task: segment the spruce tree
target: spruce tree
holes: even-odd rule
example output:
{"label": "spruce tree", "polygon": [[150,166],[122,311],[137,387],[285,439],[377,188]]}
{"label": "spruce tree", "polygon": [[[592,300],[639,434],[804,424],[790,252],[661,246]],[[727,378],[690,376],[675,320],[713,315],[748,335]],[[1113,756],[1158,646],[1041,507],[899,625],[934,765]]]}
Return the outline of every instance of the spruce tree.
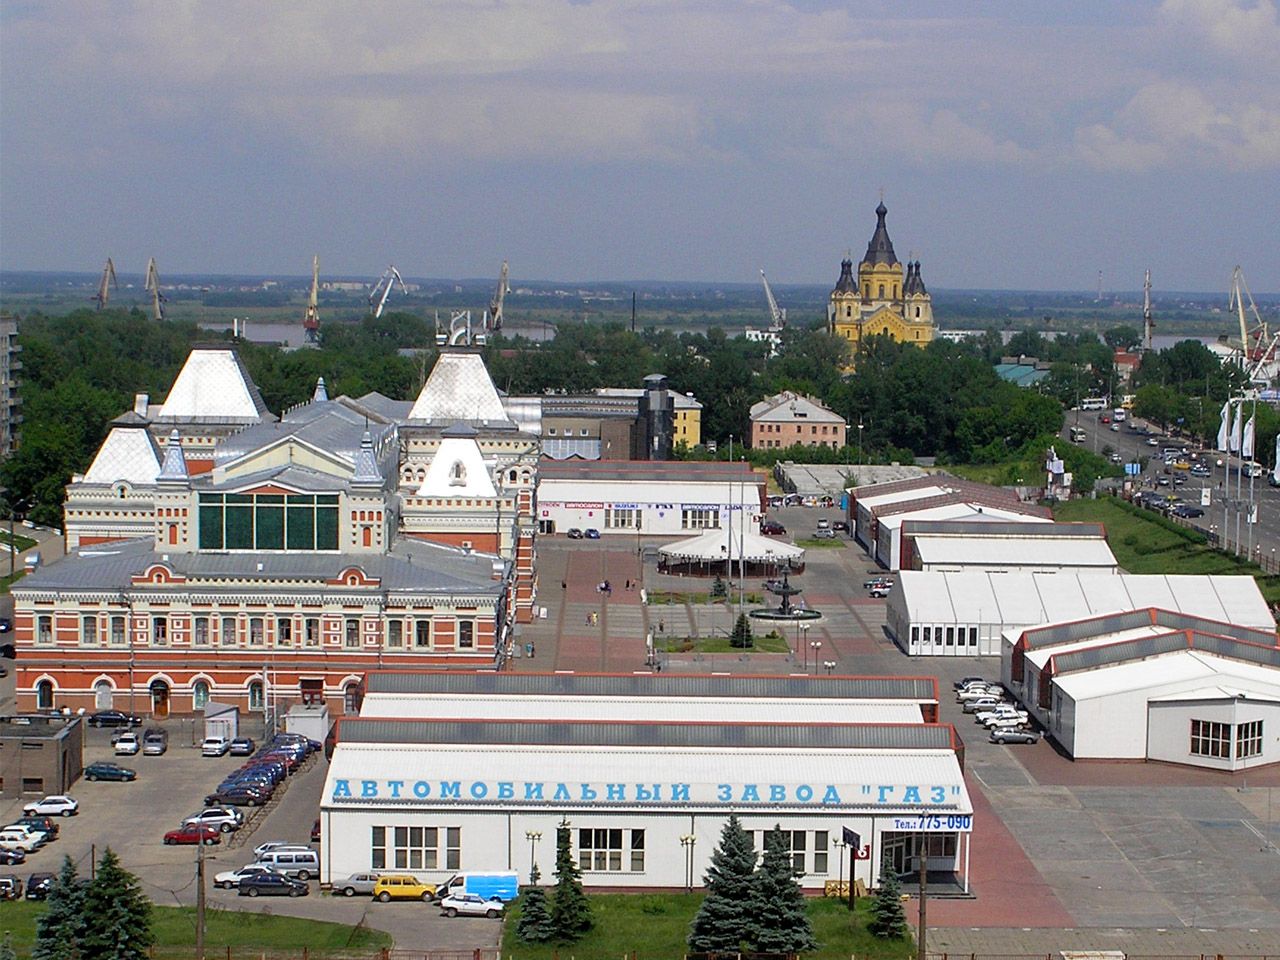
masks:
{"label": "spruce tree", "polygon": [[749,620],[745,613],[740,613],[738,616],[730,636],[730,647],[743,649],[752,647],[754,642]]}
{"label": "spruce tree", "polygon": [[908,937],[909,930],[901,898],[901,890],[897,877],[892,871],[882,867],[878,889],[872,905],[872,917],[868,924],[868,931],[878,938],[899,940]]}
{"label": "spruce tree", "polygon": [[573,857],[570,841],[570,827],[560,825],[557,829],[556,875],[557,881],[551,908],[551,918],[554,938],[560,943],[574,943],[593,926],[589,903],[583,890],[579,868]]}
{"label": "spruce tree", "polygon": [[35,941],[32,952],[32,960],[75,960],[80,956],[85,932],[85,887],[78,876],[76,864],[68,855],[64,860],[59,874],[51,885],[44,912],[36,919]]}
{"label": "spruce tree", "polygon": [[743,829],[736,815],[732,815],[723,827],[719,845],[711,855],[711,864],[702,880],[707,893],[699,910],[691,924],[687,944],[695,952],[738,952],[743,941],[749,939],[751,929],[749,900],[752,874],[755,868],[756,854],[751,834]]}
{"label": "spruce tree", "polygon": [[817,945],[806,911],[804,895],[795,878],[788,839],[776,825],[766,836],[761,866],[752,877],[749,906],[753,928],[752,942],[755,950],[767,953],[797,953],[815,949]]}
{"label": "spruce tree", "polygon": [[717,574],[711,586],[710,595],[712,599],[723,599],[727,597],[727,588],[725,582],[719,574]]}
{"label": "spruce tree", "polygon": [[555,936],[555,930],[549,909],[545,890],[538,883],[540,876],[535,864],[531,874],[531,884],[525,891],[521,906],[521,911],[517,926],[517,934],[520,940],[527,943],[537,943],[549,941]]}
{"label": "spruce tree", "polygon": [[108,847],[100,859],[95,877],[86,888],[84,899],[85,930],[81,955],[82,960],[144,960],[155,940],[151,927],[151,904],[144,894],[136,877],[122,868],[116,854]]}

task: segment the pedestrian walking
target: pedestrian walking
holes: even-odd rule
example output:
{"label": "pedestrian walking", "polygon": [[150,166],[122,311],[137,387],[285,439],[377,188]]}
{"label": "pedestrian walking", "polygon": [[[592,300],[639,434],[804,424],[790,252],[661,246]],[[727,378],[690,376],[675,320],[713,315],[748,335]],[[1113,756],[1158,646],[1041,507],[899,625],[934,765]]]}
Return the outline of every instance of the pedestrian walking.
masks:
{"label": "pedestrian walking", "polygon": [[663,619],[659,619],[658,630],[659,634],[664,633],[665,629],[665,623]]}
{"label": "pedestrian walking", "polygon": [[562,579],[561,584],[562,590],[566,590],[567,588],[567,581]]}

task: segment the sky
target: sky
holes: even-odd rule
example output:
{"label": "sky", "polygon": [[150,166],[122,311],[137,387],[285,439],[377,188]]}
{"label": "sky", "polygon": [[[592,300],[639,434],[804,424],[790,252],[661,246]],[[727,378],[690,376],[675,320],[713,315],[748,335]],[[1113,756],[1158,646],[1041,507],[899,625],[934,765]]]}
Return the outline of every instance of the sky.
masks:
{"label": "sky", "polygon": [[0,269],[98,271],[108,255],[122,272],[141,273],[152,255],[165,273],[306,275],[317,253],[323,274],[377,278],[389,263],[414,277],[494,277],[508,259],[513,280],[756,282],[763,267],[773,284],[835,282],[845,252],[864,253],[882,194],[898,258],[918,257],[926,285],[945,288],[1095,290],[1138,290],[1149,267],[1156,291],[1225,291],[1237,263],[1254,292],[1280,292],[1280,21],[1276,0],[804,2],[800,0],[539,0],[112,2],[4,2],[0,7]]}

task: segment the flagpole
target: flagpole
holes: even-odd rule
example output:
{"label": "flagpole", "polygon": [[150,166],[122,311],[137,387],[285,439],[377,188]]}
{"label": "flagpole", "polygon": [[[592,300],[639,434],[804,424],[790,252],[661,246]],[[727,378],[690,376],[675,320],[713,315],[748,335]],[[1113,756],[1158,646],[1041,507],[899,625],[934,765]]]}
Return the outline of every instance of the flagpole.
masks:
{"label": "flagpole", "polygon": [[1251,417],[1249,422],[1250,454],[1250,488],[1249,511],[1246,520],[1248,531],[1248,550],[1246,559],[1251,561],[1253,557],[1253,528],[1255,521],[1255,516],[1254,512],[1256,508],[1255,493],[1255,479],[1253,465],[1255,458],[1256,434],[1256,390],[1253,400]]}
{"label": "flagpole", "polygon": [[1225,549],[1225,542],[1229,534],[1228,517],[1228,510],[1230,499],[1230,471],[1229,432],[1231,412],[1229,397],[1222,410],[1218,438],[1218,450],[1228,454],[1223,462],[1224,472],[1224,480],[1221,487],[1222,493],[1223,521],[1219,538],[1218,549]]}

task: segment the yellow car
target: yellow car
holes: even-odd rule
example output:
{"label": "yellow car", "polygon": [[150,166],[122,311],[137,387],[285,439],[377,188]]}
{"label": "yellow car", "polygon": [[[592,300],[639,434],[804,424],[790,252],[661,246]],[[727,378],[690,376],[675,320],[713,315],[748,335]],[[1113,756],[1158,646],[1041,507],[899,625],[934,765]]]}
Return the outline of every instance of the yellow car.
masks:
{"label": "yellow car", "polygon": [[430,902],[435,898],[436,886],[419,880],[414,876],[406,874],[388,874],[378,878],[373,887],[372,892],[374,899],[384,903],[394,899],[412,899]]}
{"label": "yellow car", "polygon": [[1189,470],[1191,466],[1190,460],[1182,459],[1177,459],[1172,465],[1174,469],[1183,470]]}

